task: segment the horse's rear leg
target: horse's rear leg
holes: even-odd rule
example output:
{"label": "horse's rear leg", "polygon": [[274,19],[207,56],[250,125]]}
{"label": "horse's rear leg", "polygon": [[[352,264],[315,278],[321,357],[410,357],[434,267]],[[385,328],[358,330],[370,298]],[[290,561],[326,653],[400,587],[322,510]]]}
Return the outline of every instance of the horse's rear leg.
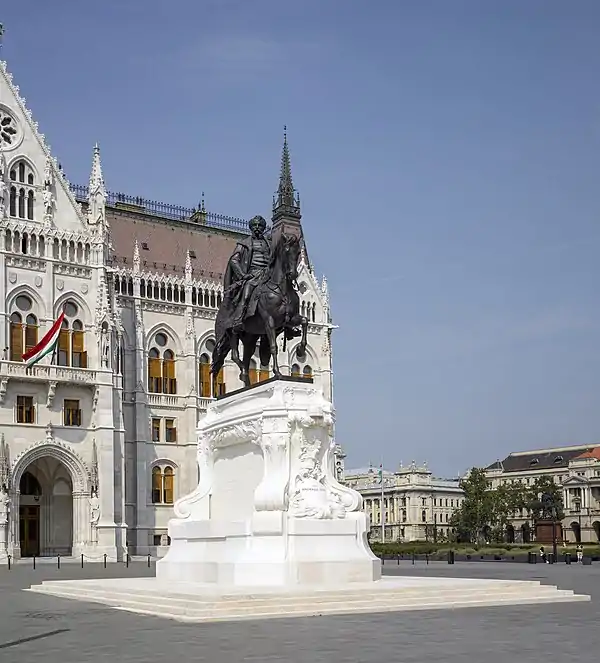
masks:
{"label": "horse's rear leg", "polygon": [[301,339],[299,344],[296,350],[296,354],[299,360],[302,361],[306,358],[307,336],[308,324],[308,318],[304,316],[298,315],[293,317],[290,321],[290,326],[294,327],[301,326]]}
{"label": "horse's rear leg", "polygon": [[232,331],[230,343],[231,349],[231,358],[233,362],[237,365],[240,370],[239,378],[242,382],[246,383],[244,376],[244,366],[240,358],[239,353],[239,335]]}

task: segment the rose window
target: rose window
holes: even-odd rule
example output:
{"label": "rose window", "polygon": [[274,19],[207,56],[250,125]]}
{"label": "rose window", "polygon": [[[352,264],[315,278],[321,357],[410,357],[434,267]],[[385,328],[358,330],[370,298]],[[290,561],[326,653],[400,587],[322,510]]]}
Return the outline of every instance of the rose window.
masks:
{"label": "rose window", "polygon": [[18,135],[18,129],[16,121],[12,115],[2,108],[0,108],[0,149],[5,148],[10,148],[16,146]]}

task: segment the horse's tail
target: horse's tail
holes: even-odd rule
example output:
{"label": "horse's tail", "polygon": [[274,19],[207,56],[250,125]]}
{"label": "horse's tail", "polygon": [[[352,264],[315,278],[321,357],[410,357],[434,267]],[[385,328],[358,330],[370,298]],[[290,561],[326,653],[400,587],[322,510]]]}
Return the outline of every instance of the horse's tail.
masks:
{"label": "horse's tail", "polygon": [[230,352],[231,335],[224,321],[222,312],[219,310],[215,323],[216,344],[212,353],[211,370],[211,374],[215,377],[219,372],[223,366],[228,353]]}
{"label": "horse's tail", "polygon": [[212,353],[211,372],[213,376],[217,375],[223,366],[227,355],[230,350],[230,333],[225,332],[219,339]]}

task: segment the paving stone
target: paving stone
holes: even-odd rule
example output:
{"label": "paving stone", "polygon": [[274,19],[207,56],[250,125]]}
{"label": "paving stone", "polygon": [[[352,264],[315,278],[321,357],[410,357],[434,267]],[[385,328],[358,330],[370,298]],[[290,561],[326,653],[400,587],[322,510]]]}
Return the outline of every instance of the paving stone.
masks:
{"label": "paving stone", "polygon": [[249,662],[274,663],[354,663],[427,662],[462,663],[466,660],[502,663],[513,660],[523,663],[567,660],[571,663],[590,663],[597,660],[597,626],[600,616],[597,599],[600,595],[600,566],[535,565],[474,562],[450,566],[444,563],[385,565],[385,573],[412,575],[535,579],[592,596],[591,603],[555,604],[508,608],[491,608],[345,616],[304,618],[212,624],[178,624],[171,621],[127,613],[96,605],[24,592],[22,588],[50,579],[144,576],[154,574],[144,563],[131,564],[128,570],[124,565],[88,565],[83,569],[65,563],[59,571],[45,563],[36,570],[22,564],[10,571],[0,567],[0,660],[4,663],[98,663],[113,659],[123,663],[155,663],[166,661],[225,663]]}

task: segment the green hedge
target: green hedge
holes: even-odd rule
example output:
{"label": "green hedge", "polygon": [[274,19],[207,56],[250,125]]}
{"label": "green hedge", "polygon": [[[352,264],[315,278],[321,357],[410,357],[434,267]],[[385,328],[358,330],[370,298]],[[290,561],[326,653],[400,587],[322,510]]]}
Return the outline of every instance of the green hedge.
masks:
{"label": "green hedge", "polygon": [[[486,546],[477,546],[461,544],[453,544],[449,543],[439,544],[418,541],[407,543],[387,543],[383,544],[376,542],[371,542],[371,548],[375,555],[380,556],[384,555],[393,557],[403,555],[445,554],[450,549],[460,554],[483,555],[504,555],[514,556],[525,555],[528,551],[538,551],[541,544],[545,549],[549,553],[552,549],[552,544],[543,544],[537,543],[520,545],[516,544],[497,544]],[[584,544],[584,555],[600,556],[600,544]],[[576,544],[572,544],[563,549],[563,545],[558,545],[558,553],[570,552],[575,555],[576,549]]]}

